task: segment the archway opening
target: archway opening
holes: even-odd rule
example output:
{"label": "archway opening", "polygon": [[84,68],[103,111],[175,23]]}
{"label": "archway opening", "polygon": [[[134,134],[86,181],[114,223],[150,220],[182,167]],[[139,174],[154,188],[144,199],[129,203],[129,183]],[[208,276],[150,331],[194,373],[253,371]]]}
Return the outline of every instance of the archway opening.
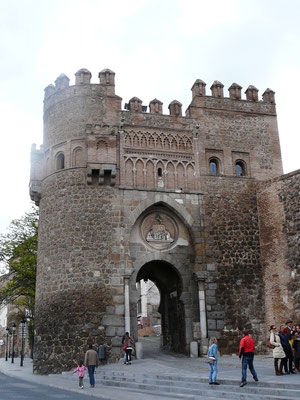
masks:
{"label": "archway opening", "polygon": [[160,303],[160,292],[158,288],[154,282],[149,279],[143,279],[136,283],[138,294],[137,309],[138,337],[161,336],[161,316],[158,310]]}
{"label": "archway opening", "polygon": [[[142,281],[147,282],[151,281],[155,284],[160,294],[159,305],[157,310],[160,315],[160,325],[161,345],[167,349],[180,353],[185,353],[185,320],[184,305],[180,298],[182,291],[182,281],[180,276],[176,269],[170,264],[164,261],[159,260],[155,260],[145,264],[139,271],[137,275],[136,281],[139,287],[143,284]],[[153,334],[156,335],[155,328]]]}

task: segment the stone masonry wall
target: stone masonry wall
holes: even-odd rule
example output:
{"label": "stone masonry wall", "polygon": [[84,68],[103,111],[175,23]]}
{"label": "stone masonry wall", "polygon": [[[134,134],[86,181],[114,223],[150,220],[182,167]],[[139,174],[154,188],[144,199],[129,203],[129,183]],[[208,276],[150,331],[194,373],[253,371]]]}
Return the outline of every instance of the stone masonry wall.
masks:
{"label": "stone masonry wall", "polygon": [[235,169],[234,162],[237,158],[245,161],[247,165],[247,175],[260,180],[267,179],[282,174],[282,168],[280,148],[275,110],[274,105],[231,100],[232,99],[221,99],[205,96],[203,97],[195,97],[189,108],[189,116],[194,118],[200,125],[198,138],[199,142],[199,153],[200,157],[199,162],[201,175],[209,173],[206,153],[209,152],[210,156],[214,156],[220,160],[220,173],[226,175],[235,175]]}
{"label": "stone masonry wall", "polygon": [[118,359],[121,351],[119,347],[112,349],[115,340],[121,343],[121,337],[124,333],[124,316],[123,285],[119,253],[114,251],[119,239],[114,234],[120,223],[120,213],[114,193],[115,189],[106,187],[99,190],[99,186],[86,186],[86,170],[79,168],[58,172],[48,177],[43,183],[43,195],[40,206],[39,244],[36,307],[35,370],[40,373],[55,372],[71,369],[78,358],[82,358],[88,343],[105,345],[111,360]]}
{"label": "stone masonry wall", "polygon": [[71,138],[77,138],[83,136],[86,130],[86,125],[105,120],[105,124],[112,125],[120,120],[115,120],[115,112],[121,110],[121,100],[118,96],[112,97],[107,97],[107,90],[105,86],[99,85],[84,85],[80,86],[71,86],[57,93],[45,101],[44,112],[44,145],[45,149]]}
{"label": "stone masonry wall", "polygon": [[262,263],[264,270],[266,314],[266,319],[267,325],[285,323],[287,319],[292,319],[296,322],[300,323],[300,295],[299,291],[300,273],[300,253],[299,248],[300,212],[300,171],[294,172],[277,178],[259,185],[257,199],[259,214],[259,221]]}
{"label": "stone masonry wall", "polygon": [[237,353],[242,330],[248,329],[255,339],[258,351],[260,350],[264,326],[264,292],[263,273],[260,263],[260,255],[255,183],[248,178],[235,179],[215,177],[206,179],[205,186],[205,223],[207,235],[207,245],[210,249],[207,259],[207,283],[208,289],[214,287],[215,291],[207,290],[207,312],[209,336],[217,335],[220,339],[219,345],[221,353]]}

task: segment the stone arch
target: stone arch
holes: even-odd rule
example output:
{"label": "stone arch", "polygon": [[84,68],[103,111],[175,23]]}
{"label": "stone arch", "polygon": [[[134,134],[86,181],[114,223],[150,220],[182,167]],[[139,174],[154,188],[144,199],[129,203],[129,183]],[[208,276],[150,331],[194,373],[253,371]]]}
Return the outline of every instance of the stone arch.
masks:
{"label": "stone arch", "polygon": [[176,150],[177,152],[178,148],[178,145],[176,139],[173,137],[171,141],[171,145],[170,146],[171,150]]}
{"label": "stone arch", "polygon": [[175,189],[175,168],[174,164],[170,161],[167,163],[166,170],[166,188],[169,189]]}
{"label": "stone arch", "polygon": [[241,159],[239,159],[235,161],[235,175],[239,177],[247,176],[247,165],[245,161]]}
{"label": "stone arch", "polygon": [[181,139],[180,137],[178,145],[178,150],[185,150],[185,143],[182,137]]}
{"label": "stone arch", "polygon": [[83,166],[84,164],[84,152],[82,147],[78,146],[79,147],[74,148],[73,153],[72,162],[73,166]]}
{"label": "stone arch", "polygon": [[99,162],[103,162],[107,161],[108,157],[108,144],[106,140],[101,139],[99,140],[98,140],[96,145],[97,151],[97,161]]}
{"label": "stone arch", "polygon": [[[197,285],[193,277],[195,252],[193,239],[190,231],[183,218],[167,203],[154,203],[140,213],[132,226],[130,238],[130,255],[132,262],[132,272],[129,278],[130,320],[130,328],[134,333],[134,337],[137,338],[137,307],[139,295],[136,284],[143,279],[149,279],[155,283],[160,293],[160,304],[158,310],[161,316],[163,345],[177,352],[187,354],[189,350],[189,344],[193,338],[193,325],[190,320],[197,321],[199,317],[197,307],[191,308],[191,304],[197,304]],[[173,252],[165,251],[169,248],[167,242],[156,244],[157,248],[150,242],[146,243],[148,229],[155,229],[150,221],[156,221],[157,215],[161,218],[159,223],[174,239],[174,243],[170,245]],[[168,219],[172,220],[177,227],[179,233],[174,235],[172,228]],[[182,238],[189,238],[184,245]],[[150,248],[146,250],[145,245]]]}
{"label": "stone arch", "polygon": [[183,297],[183,281],[181,273],[172,263],[161,259],[158,260],[151,260],[143,264],[134,273],[131,278],[131,287],[134,291],[134,278],[136,283],[143,279],[150,280],[155,283],[160,293],[160,304],[158,310],[161,316],[162,345],[179,353],[187,353],[188,349],[186,345],[186,322],[185,317],[187,305],[185,303],[186,292]]}
{"label": "stone arch", "polygon": [[177,188],[180,189],[184,189],[185,187],[185,169],[183,163],[179,162],[176,167],[177,177]]}
{"label": "stone arch", "polygon": [[186,151],[191,151],[193,149],[193,145],[191,139],[186,136],[184,136],[184,139]]}
{"label": "stone arch", "polygon": [[215,156],[211,157],[209,159],[208,169],[210,174],[215,176],[219,176],[220,175],[221,167],[221,163],[219,158]]}
{"label": "stone arch", "polygon": [[126,131],[124,142],[125,140],[125,146],[129,146],[130,147],[132,146],[132,142],[130,134],[127,132]]}
{"label": "stone arch", "polygon": [[162,140],[160,136],[158,136],[156,142],[156,148],[161,149],[163,148],[163,144]]}
{"label": "stone arch", "polygon": [[57,171],[65,168],[65,157],[63,152],[61,151],[60,151],[56,154],[55,159],[55,170]]}
{"label": "stone arch", "polygon": [[149,140],[148,144],[149,142],[149,147],[154,148],[155,146],[155,139],[153,135],[151,133],[149,136]]}
{"label": "stone arch", "polygon": [[155,186],[154,183],[154,163],[150,160],[149,159],[146,163],[146,186],[149,188],[151,188]]}
{"label": "stone arch", "polygon": [[194,190],[195,188],[195,181],[194,170],[194,166],[190,163],[189,163],[186,168],[186,173],[187,189],[190,190]]}
{"label": "stone arch", "polygon": [[149,147],[147,145],[147,138],[145,134],[142,134],[141,139],[141,147],[145,148]]}
{"label": "stone arch", "polygon": [[137,159],[135,163],[136,177],[136,186],[141,187],[145,186],[144,185],[144,163],[141,159]]}
{"label": "stone arch", "polygon": [[125,162],[125,185],[128,186],[133,186],[133,171],[134,165],[132,160],[131,159],[127,159]]}
{"label": "stone arch", "polygon": [[168,138],[169,137],[165,137],[163,142],[163,146],[165,150],[169,150],[170,148],[170,142]]}
{"label": "stone arch", "polygon": [[139,138],[137,134],[135,132],[133,135],[132,142],[132,146],[135,147],[139,147]]}
{"label": "stone arch", "polygon": [[[151,200],[146,199],[143,203],[135,208],[129,215],[129,221],[133,227],[134,224],[142,213],[152,206],[158,203],[164,205],[176,214],[182,220],[189,230],[191,230],[194,220],[190,213],[186,209],[185,207],[178,203],[172,198],[165,193],[156,193],[155,202]],[[193,234],[192,237],[193,239]]]}
{"label": "stone arch", "polygon": [[156,173],[156,179],[157,185],[161,185],[164,186],[165,170],[165,168],[163,163],[160,159],[159,162],[158,160],[155,167],[156,169],[155,175]]}
{"label": "stone arch", "polygon": [[[153,261],[162,261],[172,265],[176,270],[179,275],[180,265],[180,261],[178,260],[174,260],[172,256],[168,253],[165,252],[163,253],[159,251],[152,251],[154,252],[144,254],[143,256],[144,264],[146,264]],[[132,275],[132,278],[136,280],[136,278],[139,272],[142,267],[140,264],[138,260],[135,260],[133,264],[134,268],[134,271]]]}

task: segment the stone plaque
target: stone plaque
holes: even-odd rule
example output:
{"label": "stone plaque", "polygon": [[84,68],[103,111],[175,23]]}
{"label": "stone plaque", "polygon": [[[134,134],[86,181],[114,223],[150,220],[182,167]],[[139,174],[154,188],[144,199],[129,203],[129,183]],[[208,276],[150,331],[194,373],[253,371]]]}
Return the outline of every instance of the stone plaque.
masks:
{"label": "stone plaque", "polygon": [[170,247],[174,242],[177,238],[177,229],[175,221],[169,216],[163,213],[156,212],[152,214],[147,215],[143,220],[141,226],[141,235],[143,239],[148,245],[157,249],[164,249]]}

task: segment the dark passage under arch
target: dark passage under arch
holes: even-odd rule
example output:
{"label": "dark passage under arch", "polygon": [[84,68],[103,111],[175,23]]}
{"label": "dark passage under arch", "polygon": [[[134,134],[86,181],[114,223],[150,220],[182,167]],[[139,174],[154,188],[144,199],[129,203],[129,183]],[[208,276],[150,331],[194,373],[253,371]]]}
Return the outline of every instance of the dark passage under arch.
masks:
{"label": "dark passage under arch", "polygon": [[186,342],[185,335],[185,320],[184,305],[180,298],[182,291],[182,281],[180,276],[176,269],[170,264],[164,261],[157,260],[146,263],[139,271],[136,280],[138,282],[143,279],[148,280],[149,279],[155,283],[160,292],[160,303],[158,311],[161,315],[161,319],[163,342],[163,346],[179,353],[185,353]]}

